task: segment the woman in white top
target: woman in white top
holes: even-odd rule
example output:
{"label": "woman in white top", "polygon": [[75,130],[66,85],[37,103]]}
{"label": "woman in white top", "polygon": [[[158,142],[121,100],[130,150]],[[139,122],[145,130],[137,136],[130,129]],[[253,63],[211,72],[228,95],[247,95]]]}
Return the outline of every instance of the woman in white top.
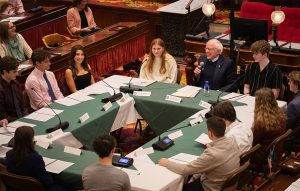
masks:
{"label": "woman in white top", "polygon": [[0,57],[9,56],[16,58],[20,63],[28,58],[31,58],[32,52],[32,50],[25,40],[21,34],[16,32],[16,28],[14,24],[12,22],[8,21],[4,21],[0,23],[0,43],[1,41],[0,48]]}
{"label": "woman in white top", "polygon": [[151,43],[149,54],[149,56],[145,58],[141,67],[140,76],[140,78],[149,80],[153,80],[161,82],[170,83],[176,83],[177,75],[177,65],[175,60],[170,54],[166,52],[165,45],[164,41],[159,38],[155,38]]}

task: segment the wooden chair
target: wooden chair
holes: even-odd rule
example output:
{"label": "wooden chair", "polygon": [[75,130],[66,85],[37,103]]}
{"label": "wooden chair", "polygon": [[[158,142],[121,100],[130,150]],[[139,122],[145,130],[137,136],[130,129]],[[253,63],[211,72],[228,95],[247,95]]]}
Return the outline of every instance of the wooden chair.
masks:
{"label": "wooden chair", "polygon": [[243,172],[249,167],[250,163],[248,160],[246,163],[245,163],[241,166],[229,177],[227,179],[224,183],[221,189],[221,191],[235,191],[237,190],[237,186],[238,184],[239,178],[242,172]]}
{"label": "wooden chair", "polygon": [[53,33],[43,37],[42,40],[44,44],[47,47],[45,48],[52,49],[74,41],[74,39],[70,39],[70,38],[63,35],[61,35],[57,33]]}
{"label": "wooden chair", "polygon": [[5,171],[0,171],[0,177],[8,189],[9,188],[10,188],[16,191],[22,191],[27,190],[36,191],[40,191],[44,190],[44,188],[42,184],[37,180],[31,177],[18,175]]}
{"label": "wooden chair", "polygon": [[261,146],[260,144],[257,144],[249,150],[245,152],[240,155],[240,165],[242,165],[246,162],[250,160],[251,158],[255,153]]}
{"label": "wooden chair", "polygon": [[179,84],[180,84],[181,79],[182,75],[182,72],[180,68],[178,66],[177,71],[177,78],[176,83]]}

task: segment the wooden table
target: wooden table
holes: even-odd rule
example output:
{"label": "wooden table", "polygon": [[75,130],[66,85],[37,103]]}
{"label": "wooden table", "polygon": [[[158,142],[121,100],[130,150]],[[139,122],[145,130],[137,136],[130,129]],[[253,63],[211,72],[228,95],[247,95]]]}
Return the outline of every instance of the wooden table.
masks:
{"label": "wooden table", "polygon": [[[128,63],[144,55],[146,51],[145,39],[145,35],[148,31],[149,24],[147,20],[143,22],[120,22],[106,28],[91,35],[79,39],[69,44],[50,50],[53,55],[51,59],[51,70],[55,73],[57,80],[64,76],[65,69],[69,66],[70,51],[73,46],[79,44],[84,47],[87,54],[88,60],[94,74],[95,75],[99,75],[104,74],[118,67]],[[24,84],[27,77],[33,69],[33,66],[19,71],[20,74],[17,79],[22,84]],[[126,29],[120,31],[114,30],[118,26],[126,27]],[[26,60],[21,64],[32,64],[30,60]]]}

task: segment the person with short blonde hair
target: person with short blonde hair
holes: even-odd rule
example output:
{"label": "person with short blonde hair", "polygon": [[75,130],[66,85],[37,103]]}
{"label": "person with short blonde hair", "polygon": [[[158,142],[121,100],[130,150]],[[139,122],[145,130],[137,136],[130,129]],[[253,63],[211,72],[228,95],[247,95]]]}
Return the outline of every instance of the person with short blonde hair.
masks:
{"label": "person with short blonde hair", "polygon": [[250,48],[253,54],[254,61],[248,67],[245,75],[244,82],[244,94],[249,94],[253,96],[257,90],[263,87],[267,87],[271,88],[276,98],[278,98],[282,84],[282,74],[280,70],[276,65],[271,62],[269,58],[269,54],[271,50],[271,46],[266,40],[260,40],[253,43]]}
{"label": "person with short blonde hair", "polygon": [[205,51],[205,55],[200,56],[198,61],[197,66],[194,71],[193,86],[203,87],[207,80],[210,86],[210,89],[215,90],[224,90],[229,92],[234,91],[238,88],[234,85],[231,87],[229,87],[235,80],[237,76],[236,73],[236,65],[231,59],[227,58],[222,55],[223,50],[223,46],[221,42],[216,39],[210,39],[206,44]]}
{"label": "person with short blonde hair", "polygon": [[167,83],[176,83],[177,77],[177,65],[175,59],[166,51],[165,44],[163,40],[159,38],[155,38],[151,43],[149,52],[149,56],[144,59],[142,63],[140,74],[140,78],[144,79],[157,81]]}

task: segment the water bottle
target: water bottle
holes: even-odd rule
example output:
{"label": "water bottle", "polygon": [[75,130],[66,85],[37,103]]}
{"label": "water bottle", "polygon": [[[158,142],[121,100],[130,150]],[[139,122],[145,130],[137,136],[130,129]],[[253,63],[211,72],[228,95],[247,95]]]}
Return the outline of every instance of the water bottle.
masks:
{"label": "water bottle", "polygon": [[204,86],[203,90],[204,88],[204,94],[205,96],[209,96],[210,86],[208,81],[205,81]]}

